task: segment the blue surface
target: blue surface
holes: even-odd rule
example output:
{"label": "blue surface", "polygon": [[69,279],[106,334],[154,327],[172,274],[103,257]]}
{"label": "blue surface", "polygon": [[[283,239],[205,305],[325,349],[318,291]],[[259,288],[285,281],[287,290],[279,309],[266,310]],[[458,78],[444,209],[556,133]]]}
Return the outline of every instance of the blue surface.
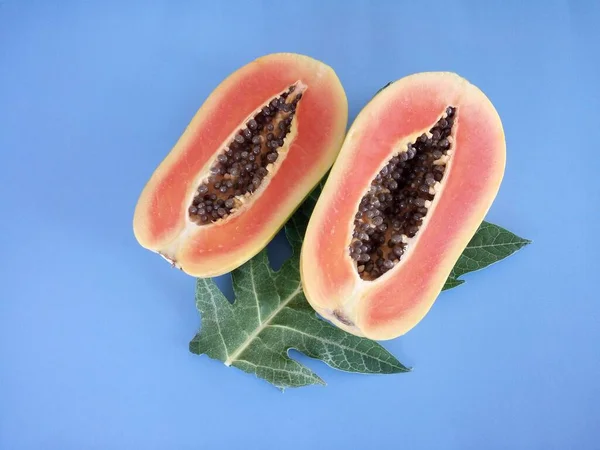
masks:
{"label": "blue surface", "polygon": [[[600,205],[598,125],[600,121],[600,3],[596,1],[492,2],[456,1],[417,6],[410,2],[256,2],[252,4],[161,0],[152,2],[0,2],[0,247],[3,255],[0,272],[0,449],[164,449],[279,448],[534,449],[600,449],[600,304],[598,296]],[[472,80],[489,95],[504,120],[509,159],[503,186],[487,218],[535,242],[517,255],[485,271],[467,276],[467,284],[442,295],[425,320],[405,337],[384,344],[415,372],[393,376],[363,376],[337,372],[318,362],[294,354],[320,374],[330,385],[280,392],[260,380],[188,351],[188,342],[200,325],[193,298],[194,281],[137,245],[131,230],[132,213],[140,190],[206,96],[230,72],[254,58],[277,50],[307,53],[335,67],[348,93],[351,119],[378,88],[389,81],[420,70],[453,70]],[[279,261],[286,250],[281,235],[269,248]]]}

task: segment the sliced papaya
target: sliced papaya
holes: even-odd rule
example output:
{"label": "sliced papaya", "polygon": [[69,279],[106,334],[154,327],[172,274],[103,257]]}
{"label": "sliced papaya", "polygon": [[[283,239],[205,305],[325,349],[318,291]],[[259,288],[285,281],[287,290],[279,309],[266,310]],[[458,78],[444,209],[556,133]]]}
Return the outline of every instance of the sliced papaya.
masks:
{"label": "sliced papaya", "polygon": [[347,123],[347,100],[342,86],[334,71],[323,63],[303,55],[280,53],[258,58],[229,75],[206,99],[174,146],[152,175],[141,193],[135,210],[133,224],[134,233],[140,245],[161,255],[175,266],[195,277],[206,277],[224,274],[241,265],[260,251],[276,233],[334,162],[343,141]]}
{"label": "sliced papaya", "polygon": [[353,334],[381,340],[394,338],[408,332],[427,314],[442,288],[455,263],[482,221],[499,190],[505,167],[505,139],[501,121],[493,105],[479,89],[458,75],[444,72],[413,74],[393,83],[377,94],[362,110],[350,128],[311,217],[301,251],[301,276],[306,297],[315,310],[331,322]]}

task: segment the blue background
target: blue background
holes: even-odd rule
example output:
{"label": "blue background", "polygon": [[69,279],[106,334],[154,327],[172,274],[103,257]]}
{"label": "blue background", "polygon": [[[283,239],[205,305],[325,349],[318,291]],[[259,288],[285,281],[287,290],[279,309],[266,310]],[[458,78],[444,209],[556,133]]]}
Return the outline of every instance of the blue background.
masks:
{"label": "blue background", "polygon": [[[600,121],[600,4],[596,1],[493,2],[465,1],[418,3],[326,1],[228,3],[187,1],[124,2],[10,1],[0,1],[0,283],[0,449],[166,449],[275,448],[544,449],[600,449],[600,305],[598,298],[600,201],[598,128]],[[415,371],[388,377],[345,374],[294,353],[327,381],[329,385],[280,392],[262,381],[210,359],[189,354],[187,345],[200,324],[193,297],[194,281],[136,244],[131,227],[133,210],[142,187],[209,92],[232,71],[260,55],[277,51],[302,52],[333,65],[347,90],[351,120],[367,100],[386,82],[420,70],[453,70],[470,79],[487,93],[502,116],[507,136],[508,162],[503,186],[487,218],[535,242],[511,258],[467,278],[467,284],[443,294],[424,321],[407,335],[384,345]],[[277,263],[289,252],[281,235],[268,247]]]}

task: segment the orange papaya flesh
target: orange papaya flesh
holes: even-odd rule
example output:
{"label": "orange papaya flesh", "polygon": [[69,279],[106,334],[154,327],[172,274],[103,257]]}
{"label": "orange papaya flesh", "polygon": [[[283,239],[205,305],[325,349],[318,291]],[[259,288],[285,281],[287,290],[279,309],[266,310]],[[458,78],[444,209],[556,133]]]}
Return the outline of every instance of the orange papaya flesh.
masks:
{"label": "orange papaya flesh", "polygon": [[140,245],[159,254],[189,275],[200,277],[218,276],[235,269],[263,249],[333,163],[342,144],[347,122],[347,100],[342,86],[334,71],[324,63],[303,55],[282,53],[263,56],[233,72],[206,99],[172,149],[154,172],[141,193],[135,210],[133,224],[134,233]]}
{"label": "orange papaya flesh", "polygon": [[[458,258],[478,228],[496,196],[504,173],[506,153],[502,123],[493,105],[479,89],[458,75],[444,72],[430,72],[411,75],[395,82],[375,96],[359,114],[350,128],[310,220],[301,252],[301,273],[304,292],[311,306],[325,318],[350,333],[380,340],[390,339],[402,335],[419,323],[431,308]],[[372,192],[383,193],[383,206],[373,200]],[[375,203],[375,218],[365,216]],[[394,171],[396,179],[387,176]],[[371,235],[360,235],[366,229]],[[444,170],[433,169],[440,164]]]}

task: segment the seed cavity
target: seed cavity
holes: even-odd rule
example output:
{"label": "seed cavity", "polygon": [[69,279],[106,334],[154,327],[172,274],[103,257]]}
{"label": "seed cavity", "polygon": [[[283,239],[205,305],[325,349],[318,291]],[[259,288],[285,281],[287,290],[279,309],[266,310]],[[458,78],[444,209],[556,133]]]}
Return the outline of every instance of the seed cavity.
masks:
{"label": "seed cavity", "polygon": [[244,127],[238,131],[230,142],[215,158],[210,168],[210,176],[201,182],[188,209],[189,218],[198,225],[208,225],[225,219],[241,206],[243,202],[257,190],[272,170],[280,155],[280,151],[289,132],[299,103],[302,97],[302,91],[292,84],[286,91],[263,106],[255,116],[248,120]]}
{"label": "seed cavity", "polygon": [[357,272],[362,279],[369,281],[374,280],[395,267],[406,252],[412,238],[416,236],[439,190],[450,158],[453,141],[452,134],[456,116],[456,107],[448,106],[442,118],[428,132],[423,134],[391,158],[375,177],[368,191],[361,200],[355,218],[352,239],[349,247],[350,257],[354,260]]}

